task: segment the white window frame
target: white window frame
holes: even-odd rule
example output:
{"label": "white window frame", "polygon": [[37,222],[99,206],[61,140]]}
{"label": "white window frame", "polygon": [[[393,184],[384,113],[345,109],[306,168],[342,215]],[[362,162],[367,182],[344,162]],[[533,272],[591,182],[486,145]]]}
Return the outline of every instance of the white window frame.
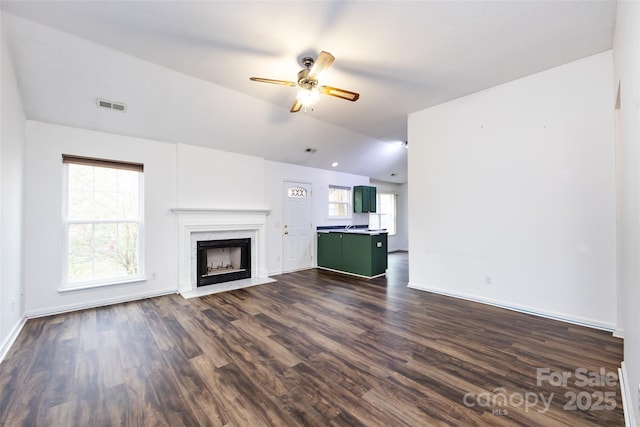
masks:
{"label": "white window frame", "polygon": [[[63,230],[64,234],[63,241],[63,273],[62,284],[59,293],[131,283],[146,281],[144,257],[144,174],[142,164],[67,155],[63,155],[63,167],[64,173],[63,186]],[[136,275],[109,278],[75,282],[69,282],[69,225],[74,224],[106,224],[130,223],[137,222],[138,229],[137,233],[138,271]],[[69,164],[82,164],[100,167],[110,167],[122,169],[140,168],[138,180],[138,221],[111,219],[73,220],[68,218],[69,190]]]}
{"label": "white window frame", "polygon": [[382,223],[382,215],[390,215],[382,212],[381,211],[382,206],[381,201],[381,195],[392,195],[394,199],[394,211],[392,215],[393,223],[393,230],[388,233],[389,236],[393,236],[397,234],[397,193],[389,192],[377,192],[376,198],[377,208],[377,212],[369,214],[369,226],[371,227],[372,221],[372,217],[375,217],[378,225],[381,227]]}
{"label": "white window frame", "polygon": [[[345,190],[347,193],[346,202],[334,201],[330,199],[330,191],[328,191],[327,198],[328,202],[327,209],[328,219],[352,219],[352,189],[351,187],[335,185],[329,185],[328,189]],[[337,205],[341,205],[345,206],[346,215],[332,215],[330,208],[332,204]]]}

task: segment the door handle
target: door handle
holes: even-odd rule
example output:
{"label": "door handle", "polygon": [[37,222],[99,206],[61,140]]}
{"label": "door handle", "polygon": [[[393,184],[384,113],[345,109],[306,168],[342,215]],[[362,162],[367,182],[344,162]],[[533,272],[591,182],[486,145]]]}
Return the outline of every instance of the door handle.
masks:
{"label": "door handle", "polygon": [[288,231],[285,231],[284,234],[287,235],[289,234]]}

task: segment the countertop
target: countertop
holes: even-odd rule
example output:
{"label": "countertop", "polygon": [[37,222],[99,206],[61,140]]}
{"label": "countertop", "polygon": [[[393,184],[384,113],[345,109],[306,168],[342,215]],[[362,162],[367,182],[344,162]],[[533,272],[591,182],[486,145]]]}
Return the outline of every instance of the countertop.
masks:
{"label": "countertop", "polygon": [[386,234],[388,233],[386,229],[379,229],[375,230],[356,228],[346,230],[344,229],[334,229],[318,230],[317,233],[332,233],[353,234],[374,235]]}

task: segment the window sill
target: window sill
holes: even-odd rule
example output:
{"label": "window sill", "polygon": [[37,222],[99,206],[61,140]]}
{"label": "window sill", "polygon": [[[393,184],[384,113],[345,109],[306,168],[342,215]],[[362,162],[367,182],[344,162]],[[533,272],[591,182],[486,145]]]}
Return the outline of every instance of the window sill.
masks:
{"label": "window sill", "polygon": [[128,284],[139,283],[147,281],[147,277],[138,277],[134,278],[118,281],[88,284],[82,284],[71,287],[71,286],[58,289],[58,293],[65,293],[81,291],[102,288],[123,285]]}

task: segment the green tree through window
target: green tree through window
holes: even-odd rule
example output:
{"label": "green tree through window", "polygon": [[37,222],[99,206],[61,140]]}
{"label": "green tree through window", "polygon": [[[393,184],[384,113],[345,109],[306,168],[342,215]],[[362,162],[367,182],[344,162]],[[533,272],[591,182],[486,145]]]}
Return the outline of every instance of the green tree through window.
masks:
{"label": "green tree through window", "polygon": [[142,165],[115,162],[66,156],[63,157],[67,181],[67,198],[65,223],[67,239],[67,285],[74,286],[85,284],[96,284],[130,280],[143,276],[140,260],[140,246],[142,227]]}

